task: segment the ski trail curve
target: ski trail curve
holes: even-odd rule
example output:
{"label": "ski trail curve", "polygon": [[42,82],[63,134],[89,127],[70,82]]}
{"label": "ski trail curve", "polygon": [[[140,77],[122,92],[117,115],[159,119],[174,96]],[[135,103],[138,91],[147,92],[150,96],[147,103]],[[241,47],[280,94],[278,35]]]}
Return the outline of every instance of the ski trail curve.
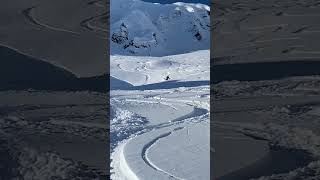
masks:
{"label": "ski trail curve", "polygon": [[[163,170],[152,163],[153,162],[149,160],[147,154],[150,148],[159,141],[163,138],[170,136],[172,133],[173,132],[169,132],[164,134],[163,134],[157,137],[147,144],[146,144],[142,150],[142,155],[141,153],[142,158],[146,164],[152,168],[157,171],[159,171],[169,176],[171,179],[182,180],[182,178],[180,178]],[[174,130],[174,131],[182,129],[182,127],[180,128]]]}
{"label": "ski trail curve", "polygon": [[[22,13],[25,17],[31,24],[39,27],[45,29],[53,30],[53,31],[69,33],[76,35],[81,35],[81,33],[61,28],[54,27],[47,24],[41,22],[34,17],[33,12],[35,8],[37,8],[36,6],[32,6],[32,7],[26,9],[22,11]],[[97,18],[102,17],[106,15],[106,13],[104,13],[102,14],[97,16],[91,17],[80,22],[80,26],[86,29],[92,31],[96,31],[94,30],[100,31],[107,32],[107,30],[98,27],[92,26],[90,24],[91,21]],[[105,37],[101,37],[99,38],[106,39]]]}
{"label": "ski trail curve", "polygon": [[[197,176],[191,177],[186,177],[186,170],[176,164],[178,161],[172,162],[168,159],[164,158],[162,164],[157,157],[154,159],[154,153],[159,153],[163,152],[165,157],[171,147],[168,150],[163,144],[177,137],[190,127],[198,123],[197,127],[206,127],[210,112],[205,104],[209,98],[202,96],[208,89],[197,88],[193,89],[181,89],[174,91],[162,90],[160,91],[154,90],[150,92],[138,91],[120,91],[116,92],[112,98],[118,100],[117,106],[122,106],[131,111],[146,119],[148,123],[143,125],[140,130],[135,132],[118,144],[115,148],[111,156],[112,161],[111,165],[113,169],[111,179],[118,180],[125,180],[131,177],[134,177],[139,180],[160,179],[182,180],[183,179],[193,179]],[[191,151],[197,150],[197,146],[186,150],[183,154],[187,155]],[[145,107],[157,109],[146,112],[140,109]],[[176,147],[190,147],[184,142]],[[200,142],[190,139],[188,143],[195,143]],[[163,116],[158,117],[159,112],[164,113]],[[176,156],[177,160],[184,155]],[[193,163],[186,165],[192,167]],[[165,163],[171,164],[167,167]],[[205,167],[205,164],[200,165]],[[197,157],[198,155],[191,156]],[[203,177],[207,177],[205,174]],[[187,131],[189,137],[189,132]]]}

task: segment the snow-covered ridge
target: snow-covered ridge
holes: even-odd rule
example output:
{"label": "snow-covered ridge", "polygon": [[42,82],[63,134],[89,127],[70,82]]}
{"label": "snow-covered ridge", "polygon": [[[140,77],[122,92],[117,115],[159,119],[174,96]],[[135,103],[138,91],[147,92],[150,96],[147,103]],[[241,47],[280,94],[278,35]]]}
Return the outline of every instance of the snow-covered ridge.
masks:
{"label": "snow-covered ridge", "polygon": [[202,4],[176,3],[172,4],[160,4],[144,2],[139,0],[111,0],[111,13],[110,20],[111,28],[110,36],[111,54],[134,55],[143,55],[160,56],[184,53],[199,50],[209,49],[210,45],[210,7],[206,5]]}

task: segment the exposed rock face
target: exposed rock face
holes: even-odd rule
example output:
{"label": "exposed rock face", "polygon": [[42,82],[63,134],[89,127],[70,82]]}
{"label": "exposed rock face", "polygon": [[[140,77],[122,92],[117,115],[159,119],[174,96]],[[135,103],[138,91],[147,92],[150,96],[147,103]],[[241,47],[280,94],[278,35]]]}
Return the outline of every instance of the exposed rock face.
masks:
{"label": "exposed rock face", "polygon": [[112,34],[112,39],[111,37],[112,42],[119,44],[123,44],[124,42],[128,40],[128,30],[125,24],[123,22],[120,27],[120,31],[118,32],[116,32]]}
{"label": "exposed rock face", "polygon": [[111,8],[113,13],[111,16],[111,34],[111,53],[116,54],[141,55],[162,56],[167,55],[184,53],[197,50],[208,49],[210,45],[210,7],[206,5],[178,3],[163,5],[143,2],[141,1],[130,2],[121,0],[119,1],[111,1]]}

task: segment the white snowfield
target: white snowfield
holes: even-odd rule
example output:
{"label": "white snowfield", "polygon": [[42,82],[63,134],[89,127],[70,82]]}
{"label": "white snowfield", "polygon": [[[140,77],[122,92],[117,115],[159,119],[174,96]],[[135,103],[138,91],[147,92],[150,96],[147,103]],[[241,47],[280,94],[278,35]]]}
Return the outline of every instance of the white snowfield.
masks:
{"label": "white snowfield", "polygon": [[[140,179],[138,180],[163,179],[201,179],[205,180],[210,178],[209,115],[209,100],[210,96],[209,85],[209,50],[204,50],[186,54],[162,57],[113,56],[111,56],[111,75],[114,80],[111,83],[111,129],[112,173],[111,178],[115,180],[129,180]],[[171,78],[166,80],[167,75]]]}
{"label": "white snowfield", "polygon": [[142,55],[162,56],[186,53],[191,51],[208,49],[210,45],[210,7],[202,4],[191,4],[183,3],[165,4],[167,5],[145,2],[138,0],[112,0],[110,4],[111,8],[110,23],[110,36],[111,54]]}
{"label": "white snowfield", "polygon": [[210,90],[209,86],[210,74],[210,53],[209,49],[210,29],[210,10],[208,6],[200,4],[191,4],[177,3],[164,5],[144,2],[137,0],[111,0],[111,59],[110,63],[111,69],[111,120],[110,124],[111,138],[111,180],[156,180],[179,179],[202,180],[210,179],[210,157],[209,106]]}
{"label": "white snowfield", "polygon": [[[208,81],[210,76],[210,60],[210,54],[209,50],[203,50],[190,53],[177,55],[167,56],[162,57],[132,56],[121,56],[119,55],[111,56],[111,61],[110,66],[112,71],[111,73],[114,78],[124,81],[134,86],[138,86],[157,83],[164,82],[168,75],[169,79],[167,80],[186,81]],[[116,84],[111,83],[111,86],[115,86]]]}

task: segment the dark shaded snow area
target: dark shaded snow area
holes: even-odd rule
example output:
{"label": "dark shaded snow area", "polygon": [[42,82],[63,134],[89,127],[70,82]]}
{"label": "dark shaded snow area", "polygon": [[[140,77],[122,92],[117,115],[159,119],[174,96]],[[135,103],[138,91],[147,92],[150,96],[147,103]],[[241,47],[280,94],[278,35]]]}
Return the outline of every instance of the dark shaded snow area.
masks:
{"label": "dark shaded snow area", "polygon": [[216,84],[213,89],[213,94],[216,96],[214,113],[215,117],[215,124],[226,126],[250,137],[267,141],[271,149],[286,149],[290,151],[301,150],[308,154],[305,158],[307,163],[310,157],[311,162],[286,172],[279,174],[268,175],[264,177],[256,178],[260,180],[279,179],[314,179],[319,177],[320,133],[318,129],[320,116],[319,111],[320,103],[319,76],[305,76],[303,77],[292,77],[279,80],[251,81],[252,82],[244,81],[227,81]]}
{"label": "dark shaded snow area", "polygon": [[108,113],[105,94],[89,92],[69,92],[61,91],[57,92],[39,91],[1,91],[0,98],[2,103],[0,107],[0,135],[1,145],[0,150],[2,161],[6,163],[1,166],[0,171],[3,178],[7,177],[19,179],[72,179],[76,178],[81,179],[106,179],[109,173],[106,161],[108,149],[107,145],[108,143],[107,126],[106,121]]}
{"label": "dark shaded snow area", "polygon": [[87,77],[79,78],[71,72],[63,68],[35,58],[30,56],[24,55],[14,50],[4,47],[0,47],[0,60],[1,58],[0,67],[0,86],[1,84],[0,90],[21,90],[26,89],[49,90],[81,90],[102,91],[100,92],[106,91],[109,85],[110,84],[106,83],[108,76],[107,74],[99,76],[91,77]]}

